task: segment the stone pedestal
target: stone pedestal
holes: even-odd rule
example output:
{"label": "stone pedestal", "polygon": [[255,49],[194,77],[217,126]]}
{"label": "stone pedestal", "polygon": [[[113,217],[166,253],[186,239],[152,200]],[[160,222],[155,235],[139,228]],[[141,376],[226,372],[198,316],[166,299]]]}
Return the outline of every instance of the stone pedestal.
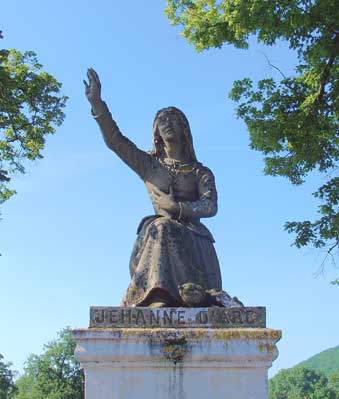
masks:
{"label": "stone pedestal", "polygon": [[[267,399],[267,371],[278,354],[276,343],[280,338],[282,332],[257,326],[253,328],[249,324],[263,324],[263,308],[242,308],[242,310],[214,309],[214,313],[209,309],[132,309],[130,314],[123,308],[93,308],[91,314],[91,328],[74,330],[73,335],[76,342],[75,356],[85,370],[86,392],[86,399],[250,399]],[[243,326],[231,327],[224,325],[232,322]],[[125,321],[129,327],[122,327]],[[156,327],[151,321],[159,323]],[[97,327],[98,323],[104,326]],[[180,321],[180,326],[175,325]]]}

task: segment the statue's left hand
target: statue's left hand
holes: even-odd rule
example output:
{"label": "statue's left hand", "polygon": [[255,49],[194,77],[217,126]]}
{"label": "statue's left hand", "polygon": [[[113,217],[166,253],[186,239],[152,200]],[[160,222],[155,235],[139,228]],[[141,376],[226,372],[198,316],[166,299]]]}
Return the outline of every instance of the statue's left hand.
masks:
{"label": "statue's left hand", "polygon": [[173,191],[171,185],[169,194],[167,194],[160,190],[155,187],[153,189],[151,195],[153,203],[159,208],[169,213],[174,216],[176,216],[179,212],[180,211],[179,204],[175,201]]}

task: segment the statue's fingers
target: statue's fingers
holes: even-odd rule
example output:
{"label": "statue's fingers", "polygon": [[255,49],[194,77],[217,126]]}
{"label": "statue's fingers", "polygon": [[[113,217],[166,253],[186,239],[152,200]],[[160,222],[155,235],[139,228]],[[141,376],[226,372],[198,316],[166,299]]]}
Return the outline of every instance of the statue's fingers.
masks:
{"label": "statue's fingers", "polygon": [[152,196],[151,198],[154,205],[158,205],[159,200],[158,202],[158,200],[159,199]]}
{"label": "statue's fingers", "polygon": [[86,90],[89,89],[89,85],[86,80],[83,80],[83,82],[85,86]]}
{"label": "statue's fingers", "polygon": [[100,81],[99,76],[97,72],[92,68],[91,67],[91,71],[92,71],[94,76],[99,83]]}
{"label": "statue's fingers", "polygon": [[160,194],[162,195],[166,195],[168,194],[160,189],[161,188],[155,187],[156,191]]}
{"label": "statue's fingers", "polygon": [[153,189],[153,194],[157,196],[158,197],[160,197],[164,195],[164,193],[159,189],[155,187]]}
{"label": "statue's fingers", "polygon": [[89,69],[88,67],[88,70],[93,79],[96,79],[95,73],[94,69],[90,67]]}
{"label": "statue's fingers", "polygon": [[87,75],[89,83],[89,85],[91,85],[93,78],[92,80],[92,75],[90,69],[87,70]]}
{"label": "statue's fingers", "polygon": [[101,86],[100,80],[98,75],[96,71],[92,68],[90,68],[91,73],[93,78],[96,82],[99,87]]}
{"label": "statue's fingers", "polygon": [[160,198],[161,195],[159,193],[155,192],[153,192],[152,196],[153,194],[153,198],[158,199],[156,198]]}
{"label": "statue's fingers", "polygon": [[94,74],[92,75],[97,75],[97,74],[94,68],[90,67],[89,70]]}

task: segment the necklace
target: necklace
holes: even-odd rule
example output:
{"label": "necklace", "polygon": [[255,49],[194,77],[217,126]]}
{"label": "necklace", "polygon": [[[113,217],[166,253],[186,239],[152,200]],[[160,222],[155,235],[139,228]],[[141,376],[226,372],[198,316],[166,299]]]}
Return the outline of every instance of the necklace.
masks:
{"label": "necklace", "polygon": [[181,173],[189,173],[193,171],[196,167],[196,163],[184,163],[181,161],[169,158],[165,158],[164,160],[163,158],[163,162],[174,174]]}

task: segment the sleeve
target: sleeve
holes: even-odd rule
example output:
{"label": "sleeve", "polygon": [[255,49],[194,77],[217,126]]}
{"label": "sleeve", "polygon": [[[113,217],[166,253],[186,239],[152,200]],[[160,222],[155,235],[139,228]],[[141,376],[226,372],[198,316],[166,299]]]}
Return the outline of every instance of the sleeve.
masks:
{"label": "sleeve", "polygon": [[134,171],[144,180],[151,174],[154,167],[154,158],[146,152],[141,150],[131,141],[123,135],[121,133],[116,123],[113,119],[108,109],[107,105],[103,102],[103,111],[98,115],[91,114],[97,122],[101,130],[106,145],[113,151]]}
{"label": "sleeve", "polygon": [[215,180],[212,172],[206,167],[201,167],[198,172],[198,184],[199,200],[194,202],[183,201],[179,203],[180,209],[180,213],[179,218],[193,218],[210,217],[214,216],[217,212],[217,193],[215,185]]}

